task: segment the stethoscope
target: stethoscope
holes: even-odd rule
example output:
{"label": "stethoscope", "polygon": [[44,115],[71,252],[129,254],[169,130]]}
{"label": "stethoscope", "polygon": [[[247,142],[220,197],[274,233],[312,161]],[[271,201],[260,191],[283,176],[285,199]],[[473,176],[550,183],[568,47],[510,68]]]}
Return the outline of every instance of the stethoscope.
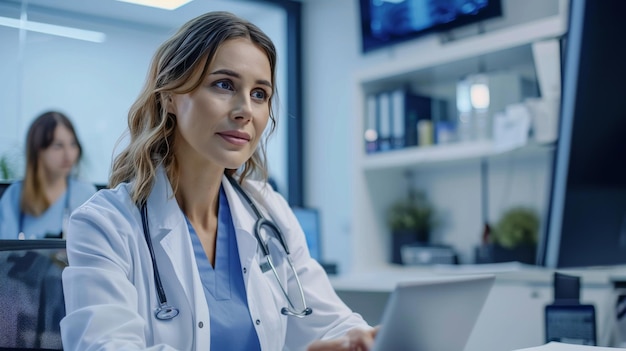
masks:
{"label": "stethoscope", "polygon": [[[67,183],[65,195],[66,196],[65,201],[62,217],[62,226],[61,233],[53,238],[64,238],[66,231],[66,227],[69,219],[70,209],[70,181],[71,180],[67,179]],[[24,231],[24,225],[25,215],[21,209],[19,215],[18,238],[20,240],[26,239],[26,235]],[[46,238],[52,238],[54,237],[46,235]]]}
{"label": "stethoscope", "polygon": [[[230,183],[235,189],[245,200],[257,217],[254,227],[254,235],[259,243],[266,262],[260,265],[263,272],[270,268],[286,300],[287,300],[288,306],[281,308],[281,314],[301,318],[309,315],[313,312],[312,308],[307,307],[303,289],[298,275],[290,257],[290,251],[282,233],[276,224],[265,218],[255,205],[251,199],[235,180],[231,176],[226,176]],[[297,284],[301,301],[304,308],[301,311],[297,310],[281,281],[276,270],[270,254],[269,245],[269,239],[266,241],[262,240],[260,233],[264,227],[276,237],[280,243],[285,253],[285,258],[289,265]],[[153,267],[155,285],[159,301],[159,305],[155,310],[155,317],[160,320],[171,320],[179,314],[179,309],[168,304],[164,289],[159,274],[156,260],[149,230],[147,209],[146,202],[143,202],[140,208],[143,229],[145,238],[150,254]]]}

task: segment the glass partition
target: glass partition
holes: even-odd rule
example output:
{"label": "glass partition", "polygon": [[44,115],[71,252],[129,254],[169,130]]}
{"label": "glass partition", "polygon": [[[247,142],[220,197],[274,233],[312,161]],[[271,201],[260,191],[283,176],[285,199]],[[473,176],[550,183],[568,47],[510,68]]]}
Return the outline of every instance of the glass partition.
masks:
{"label": "glass partition", "polygon": [[[278,97],[275,105],[279,125],[267,145],[268,165],[273,183],[291,204],[301,205],[301,164],[289,167],[290,160],[301,158],[293,150],[301,154],[301,133],[292,133],[294,119],[300,118],[299,99],[294,103],[294,97],[299,97],[299,58],[293,56],[293,45],[300,31],[287,30],[294,25],[293,10],[295,6],[299,17],[299,4],[277,1],[194,0],[175,11],[162,10],[110,0],[91,2],[79,0],[7,0],[0,3],[0,75],[3,83],[0,89],[0,190],[4,190],[11,182],[22,178],[24,173],[26,132],[33,120],[44,111],[57,110],[66,114],[73,123],[83,148],[83,158],[79,167],[78,177],[101,188],[107,183],[112,159],[126,145],[127,113],[143,85],[153,55],[157,47],[188,20],[208,11],[230,11],[255,23],[271,37],[278,51],[277,81]],[[295,196],[295,202],[289,198],[290,188]],[[295,141],[299,147],[286,147]]]}
{"label": "glass partition", "polygon": [[[286,77],[287,49],[287,12],[279,5],[264,2],[221,0],[217,1],[193,1],[174,11],[161,10],[113,1],[107,5],[77,0],[25,0],[3,2],[0,6],[0,39],[2,45],[0,52],[0,75],[3,81],[0,96],[0,113],[2,124],[0,131],[0,155],[14,174],[13,178],[20,178],[23,174],[25,133],[32,120],[43,111],[53,109],[66,113],[73,122],[84,149],[84,157],[80,169],[79,177],[97,184],[107,183],[112,158],[125,141],[120,138],[125,130],[128,110],[143,85],[151,58],[158,45],[173,33],[178,27],[191,18],[210,10],[228,10],[250,20],[263,29],[275,42],[279,55],[277,78],[278,96],[278,128],[268,144],[268,161],[272,178],[286,197],[288,189],[286,131],[288,94]],[[85,31],[95,32],[96,40],[71,38],[50,33],[57,30],[71,31],[70,35],[81,34]],[[127,6],[128,11],[111,11],[112,6]],[[32,30],[34,25],[44,25],[44,29],[39,31]]]}

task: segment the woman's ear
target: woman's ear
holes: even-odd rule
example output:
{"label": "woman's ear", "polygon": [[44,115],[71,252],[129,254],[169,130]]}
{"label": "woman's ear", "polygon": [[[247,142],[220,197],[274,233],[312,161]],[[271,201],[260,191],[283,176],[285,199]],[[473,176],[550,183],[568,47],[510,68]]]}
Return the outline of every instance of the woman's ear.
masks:
{"label": "woman's ear", "polygon": [[162,97],[166,111],[170,114],[176,115],[176,109],[172,95],[173,94],[168,93],[167,94],[163,94]]}

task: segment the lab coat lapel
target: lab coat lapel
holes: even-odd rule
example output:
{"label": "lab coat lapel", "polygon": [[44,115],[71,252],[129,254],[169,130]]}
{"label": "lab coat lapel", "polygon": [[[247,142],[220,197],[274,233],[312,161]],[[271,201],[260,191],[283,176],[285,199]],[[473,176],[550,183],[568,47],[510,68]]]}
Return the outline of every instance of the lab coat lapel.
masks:
{"label": "lab coat lapel", "polygon": [[[154,246],[159,245],[165,253],[173,269],[176,273],[176,278],[183,290],[190,306],[200,306],[197,300],[199,295],[204,299],[203,295],[197,293],[198,287],[202,291],[199,275],[197,270],[189,233],[184,216],[178,205],[169,182],[163,169],[159,166],[155,184],[147,202],[149,223],[152,239]],[[155,252],[158,264],[166,264],[159,256],[157,246]],[[170,279],[162,279],[164,285],[174,280]]]}
{"label": "lab coat lapel", "polygon": [[[254,234],[254,228],[257,218],[245,203],[241,195],[232,186],[225,175],[222,180],[222,185],[224,188],[226,196],[228,200],[235,229],[240,259],[242,267],[250,267],[256,254],[258,244]],[[245,275],[244,279],[247,288],[247,279],[249,275]]]}
{"label": "lab coat lapel", "polygon": [[[270,274],[266,275],[261,272],[257,253],[258,243],[254,233],[254,228],[257,218],[243,198],[225,177],[222,182],[230,207],[235,228],[241,264],[243,268],[247,268],[248,273],[243,275],[247,293],[248,303],[252,319],[262,320],[264,327],[256,330],[262,350],[276,350],[283,349],[282,343],[285,338],[286,328],[286,320],[280,313],[280,308],[277,304],[276,298],[281,292],[273,290],[266,279]],[[246,190],[248,195],[252,196],[250,191]],[[265,210],[259,206],[260,212]]]}

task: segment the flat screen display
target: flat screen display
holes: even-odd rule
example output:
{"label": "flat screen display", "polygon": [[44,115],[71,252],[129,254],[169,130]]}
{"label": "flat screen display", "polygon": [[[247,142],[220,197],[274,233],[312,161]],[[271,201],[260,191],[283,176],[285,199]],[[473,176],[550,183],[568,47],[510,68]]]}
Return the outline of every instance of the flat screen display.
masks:
{"label": "flat screen display", "polygon": [[296,217],[304,232],[311,257],[319,261],[321,260],[321,253],[320,224],[318,209],[298,207],[292,209]]}
{"label": "flat screen display", "polygon": [[366,52],[400,42],[415,38],[430,32],[447,30],[493,17],[500,16],[502,12],[501,7],[501,0],[360,0],[360,7],[362,42],[362,51]]}

